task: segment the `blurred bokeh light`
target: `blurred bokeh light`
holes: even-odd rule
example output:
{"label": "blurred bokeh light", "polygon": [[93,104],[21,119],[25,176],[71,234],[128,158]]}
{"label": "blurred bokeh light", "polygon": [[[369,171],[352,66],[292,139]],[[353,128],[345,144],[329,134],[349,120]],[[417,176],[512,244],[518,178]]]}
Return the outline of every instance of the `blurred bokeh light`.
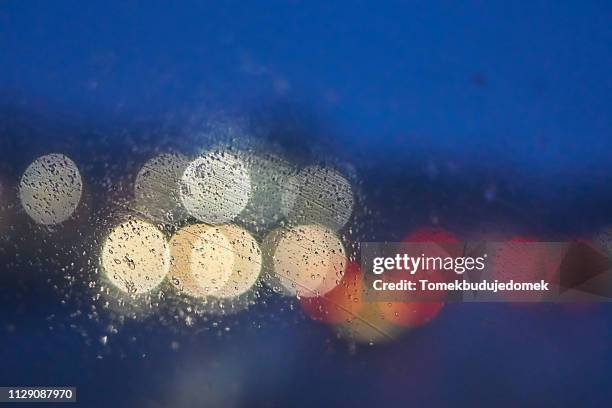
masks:
{"label": "blurred bokeh light", "polygon": [[101,258],[101,264],[109,281],[121,290],[130,294],[139,295],[150,291],[158,286],[164,279],[169,271],[170,263],[170,251],[164,234],[153,225],[145,221],[136,219],[130,219],[115,226],[107,237],[102,249]]}
{"label": "blurred bokeh light", "polygon": [[75,163],[64,154],[52,153],[40,157],[30,164],[23,174],[19,186],[19,194],[22,206],[30,217],[37,223],[45,225],[52,225],[62,223],[72,216],[80,201],[83,189],[83,185],[80,172]]}
{"label": "blurred bokeh light", "polygon": [[236,154],[225,151],[213,151],[204,154],[192,161],[187,167],[181,179],[181,200],[186,210],[194,217],[200,221],[213,224],[219,224],[232,221],[246,206],[251,195],[251,183],[248,169],[241,159]]}
{"label": "blurred bokeh light", "polygon": [[297,296],[310,297],[317,296],[327,293],[337,286],[344,273],[347,262],[346,254],[343,244],[333,231],[321,225],[311,224],[292,227],[283,231],[274,251],[273,263],[274,271],[281,285],[289,292]]}
{"label": "blurred bokeh light", "polygon": [[163,221],[169,223],[174,223],[186,217],[187,213],[182,207],[180,199],[179,181],[190,162],[186,156],[176,153],[161,153],[146,162],[136,176],[134,187],[135,200],[134,205],[135,210],[154,221]]}
{"label": "blurred bokeh light", "polygon": [[303,169],[289,180],[284,198],[284,210],[289,220],[303,224],[308,223],[324,225],[337,231],[347,224],[353,211],[354,199],[351,183],[341,174],[332,168],[317,166],[310,166]]}

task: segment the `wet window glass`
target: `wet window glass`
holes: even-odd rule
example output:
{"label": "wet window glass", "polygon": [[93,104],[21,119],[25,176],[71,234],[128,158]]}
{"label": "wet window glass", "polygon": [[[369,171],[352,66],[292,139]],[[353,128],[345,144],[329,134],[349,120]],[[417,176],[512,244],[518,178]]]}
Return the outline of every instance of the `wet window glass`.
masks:
{"label": "wet window glass", "polygon": [[[0,397],[33,404],[35,396],[27,387],[58,388],[43,394],[50,400],[74,392],[75,406],[98,407],[372,406],[609,406],[611,386],[612,210],[612,101],[610,4],[401,4],[283,1],[270,4],[210,2],[37,2],[24,0],[0,2],[0,362]],[[482,261],[495,282],[556,282],[555,297],[537,288],[526,300],[501,294],[493,301],[437,288],[425,299],[426,286],[405,297],[376,290],[419,282],[424,275],[432,285],[481,278],[470,271]],[[369,267],[366,248],[390,248],[416,248],[413,260],[441,262],[430,273],[422,263],[410,273],[394,275],[403,258],[376,254],[380,276]]]}

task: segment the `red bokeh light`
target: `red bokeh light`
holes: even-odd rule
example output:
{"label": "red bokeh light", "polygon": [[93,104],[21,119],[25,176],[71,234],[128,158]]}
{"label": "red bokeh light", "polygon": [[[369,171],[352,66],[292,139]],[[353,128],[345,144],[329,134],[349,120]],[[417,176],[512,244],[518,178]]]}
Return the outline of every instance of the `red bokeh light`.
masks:
{"label": "red bokeh light", "polygon": [[[556,251],[545,245],[537,245],[531,246],[522,244],[542,242],[539,238],[532,236],[517,236],[502,244],[489,260],[492,277],[501,281],[530,282],[537,282],[544,280],[550,283],[555,283],[559,267],[562,259],[563,251]],[[524,293],[508,292],[505,296],[516,299],[522,296],[528,301],[536,301],[547,295],[546,291]]]}
{"label": "red bokeh light", "polygon": [[324,295],[310,298],[300,298],[300,304],[305,313],[314,320],[334,324],[342,323],[347,321],[354,317],[363,307],[363,298],[364,288],[363,277],[359,266],[356,262],[348,261],[346,269],[343,276],[336,287]]}
{"label": "red bokeh light", "polygon": [[[379,308],[385,319],[399,326],[412,328],[421,326],[428,323],[436,317],[444,306],[445,302],[441,301],[413,301],[408,299],[404,301],[399,301],[379,302]],[[422,227],[412,232],[405,237],[402,242],[411,243],[431,243],[442,244],[437,248],[428,247],[422,251],[428,256],[449,256],[451,251],[443,245],[444,244],[455,244],[459,242],[458,238],[452,233],[441,228]],[[417,281],[422,278],[422,271],[418,271],[413,275],[403,272],[391,274],[386,278],[393,281],[401,279]],[[441,282],[447,280],[446,272],[442,271],[430,271],[427,276],[427,280]],[[444,298],[444,293],[439,295]],[[430,292],[427,296],[431,296]]]}

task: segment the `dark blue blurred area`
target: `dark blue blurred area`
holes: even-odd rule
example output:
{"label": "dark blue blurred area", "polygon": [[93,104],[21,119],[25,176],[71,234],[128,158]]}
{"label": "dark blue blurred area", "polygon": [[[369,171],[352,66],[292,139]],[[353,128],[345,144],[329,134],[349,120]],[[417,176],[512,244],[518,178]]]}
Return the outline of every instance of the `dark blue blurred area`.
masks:
{"label": "dark blue blurred area", "polygon": [[[0,13],[0,180],[14,187],[23,170],[36,155],[59,150],[90,166],[91,179],[106,173],[100,157],[117,166],[134,162],[133,144],[152,149],[158,142],[183,147],[193,141],[190,131],[209,116],[245,117],[250,129],[306,161],[317,161],[324,152],[352,163],[363,183],[364,196],[375,215],[365,221],[371,239],[398,240],[418,225],[440,224],[465,238],[479,231],[506,231],[551,240],[588,237],[612,220],[612,3],[603,1],[461,2],[335,2],[2,1]],[[231,320],[231,333],[219,336],[216,330],[187,337],[156,325],[134,324],[124,328],[110,352],[98,343],[96,320],[67,317],[77,306],[64,304],[51,287],[57,276],[34,279],[49,269],[16,252],[19,245],[4,239],[0,241],[0,358],[0,385],[76,385],[81,407],[189,407],[205,400],[214,406],[608,406],[612,400],[612,316],[608,305],[565,306],[449,305],[435,321],[389,345],[350,347],[321,324],[310,322],[285,303],[255,309]],[[59,250],[33,230],[19,241],[37,240],[50,253]]]}

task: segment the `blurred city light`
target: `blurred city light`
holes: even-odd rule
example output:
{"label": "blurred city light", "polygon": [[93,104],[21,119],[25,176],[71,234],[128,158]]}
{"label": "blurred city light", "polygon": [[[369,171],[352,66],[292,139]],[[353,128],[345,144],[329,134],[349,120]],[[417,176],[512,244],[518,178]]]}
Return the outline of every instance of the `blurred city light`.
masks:
{"label": "blurred city light", "polygon": [[343,244],[333,231],[320,225],[313,224],[292,227],[283,231],[274,251],[273,264],[274,271],[281,285],[291,293],[298,296],[309,297],[317,296],[327,293],[337,286],[344,273],[347,261],[345,250]]}
{"label": "blurred city light", "polygon": [[52,225],[62,223],[72,216],[78,205],[82,195],[83,185],[80,173],[75,163],[69,158],[62,154],[53,153],[39,157],[29,165],[23,174],[19,186],[19,195],[22,206],[26,212],[35,222],[45,225]]}
{"label": "blurred city light", "polygon": [[[556,284],[559,268],[563,258],[565,248],[554,248],[544,243],[540,245],[525,245],[541,242],[538,238],[529,236],[517,236],[506,242],[499,243],[495,253],[489,254],[490,274],[492,279],[503,281],[515,280],[521,282],[537,282],[542,280]],[[546,295],[546,291],[533,291],[525,293],[522,297],[527,300],[536,301]],[[513,298],[519,298],[519,294],[515,292],[505,294]]]}
{"label": "blurred city light", "polygon": [[362,274],[359,266],[356,262],[348,261],[344,275],[337,286],[330,291],[322,295],[314,297],[304,297],[300,298],[300,304],[307,315],[314,320],[332,324],[338,324],[350,321],[362,310],[364,306],[363,293],[365,288]]}
{"label": "blurred city light", "polygon": [[183,219],[188,215],[182,207],[180,199],[179,181],[189,163],[188,158],[182,154],[172,153],[162,153],[148,160],[138,173],[134,184],[135,208],[138,212],[154,221],[162,220],[169,223],[173,223]]}
{"label": "blurred city light", "polygon": [[232,275],[235,257],[230,240],[214,226],[203,224],[192,224],[180,229],[170,240],[171,262],[170,278],[173,285],[178,288],[180,292],[195,298],[203,298],[211,295],[223,288]]}
{"label": "blurred city light", "polygon": [[187,167],[181,179],[180,192],[182,203],[189,214],[200,221],[212,224],[218,224],[230,222],[243,211],[247,204],[251,195],[251,183],[248,169],[241,159],[235,154],[225,151],[214,151],[203,154],[191,162]]}
{"label": "blurred city light", "polygon": [[274,154],[262,153],[241,152],[240,155],[249,172],[252,186],[250,200],[238,218],[240,222],[247,225],[256,232],[263,231],[275,225],[283,219],[283,195],[291,176],[295,171],[288,161]]}
{"label": "blurred city light", "polygon": [[226,299],[235,298],[244,294],[254,286],[260,276],[262,261],[261,251],[258,243],[249,232],[237,226],[231,225],[223,225],[218,227],[219,232],[223,234],[229,240],[234,256],[234,262],[231,275],[225,285],[215,292],[213,296]]}
{"label": "blurred city light", "polygon": [[310,166],[303,169],[289,180],[283,201],[283,207],[288,219],[296,223],[305,224],[321,224],[337,231],[347,224],[353,211],[354,203],[353,191],[350,182],[341,174],[332,168],[317,166]]}
{"label": "blurred city light", "polygon": [[170,263],[170,251],[164,234],[152,224],[138,219],[129,219],[113,228],[107,237],[102,249],[101,264],[109,281],[119,289],[130,294],[139,295],[150,291],[158,286],[164,279],[169,271]]}

